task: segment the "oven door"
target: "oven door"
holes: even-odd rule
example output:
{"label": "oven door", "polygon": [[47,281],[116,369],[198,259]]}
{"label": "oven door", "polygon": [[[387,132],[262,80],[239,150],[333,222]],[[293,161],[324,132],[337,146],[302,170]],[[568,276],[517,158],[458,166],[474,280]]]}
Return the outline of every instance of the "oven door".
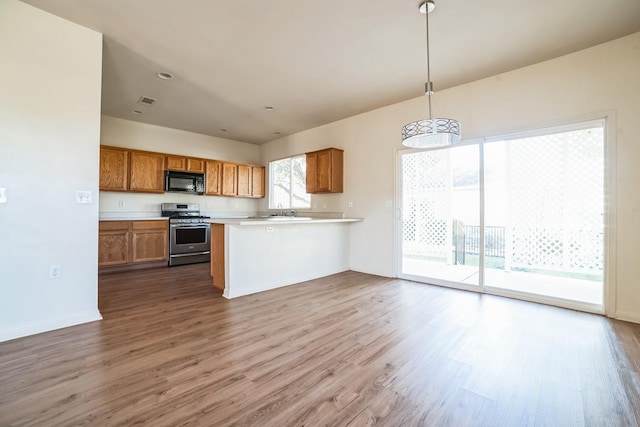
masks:
{"label": "oven door", "polygon": [[210,228],[209,224],[170,224],[170,255],[178,254],[199,253],[205,252],[209,254],[210,246]]}

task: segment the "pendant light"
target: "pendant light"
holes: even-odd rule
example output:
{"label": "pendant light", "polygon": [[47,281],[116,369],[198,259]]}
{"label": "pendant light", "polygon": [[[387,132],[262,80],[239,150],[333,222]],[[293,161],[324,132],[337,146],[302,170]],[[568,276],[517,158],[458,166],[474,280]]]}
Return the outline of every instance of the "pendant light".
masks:
{"label": "pendant light", "polygon": [[421,120],[410,123],[406,125],[402,128],[402,145],[413,148],[427,148],[447,146],[461,141],[460,125],[457,120],[445,118],[432,118],[431,96],[433,95],[433,84],[430,77],[429,33],[429,14],[434,10],[435,6],[434,0],[428,0],[420,5],[420,12],[425,14],[426,20],[426,47],[427,69],[427,81],[425,84],[425,93],[428,97],[428,106],[429,118],[425,120]]}

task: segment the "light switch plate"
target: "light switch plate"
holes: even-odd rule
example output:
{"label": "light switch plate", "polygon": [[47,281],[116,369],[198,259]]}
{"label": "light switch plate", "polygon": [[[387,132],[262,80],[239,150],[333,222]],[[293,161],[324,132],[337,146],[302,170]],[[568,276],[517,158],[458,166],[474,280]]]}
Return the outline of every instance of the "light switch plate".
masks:
{"label": "light switch plate", "polygon": [[77,205],[78,204],[92,204],[92,192],[90,191],[86,191],[76,190],[75,195]]}
{"label": "light switch plate", "polygon": [[0,188],[0,203],[7,203],[7,189],[5,188]]}

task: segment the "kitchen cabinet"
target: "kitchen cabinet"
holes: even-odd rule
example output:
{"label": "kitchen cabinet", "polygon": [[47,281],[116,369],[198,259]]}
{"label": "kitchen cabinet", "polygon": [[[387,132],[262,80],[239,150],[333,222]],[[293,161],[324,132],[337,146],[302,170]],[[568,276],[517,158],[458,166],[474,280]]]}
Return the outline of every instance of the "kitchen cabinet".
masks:
{"label": "kitchen cabinet", "polygon": [[205,160],[203,159],[193,158],[181,156],[171,155],[165,155],[165,166],[166,170],[179,171],[199,173],[205,173]]}
{"label": "kitchen cabinet", "polygon": [[252,166],[240,164],[237,167],[237,188],[236,195],[240,197],[252,197]]}
{"label": "kitchen cabinet", "polygon": [[164,193],[164,172],[165,156],[160,153],[137,151],[130,151],[130,158],[129,190],[137,192]]}
{"label": "kitchen cabinet", "polygon": [[168,226],[166,221],[160,220],[150,220],[146,221],[132,221],[132,232],[131,236],[132,240],[131,262],[136,263],[140,262],[159,261],[166,261],[168,258]]}
{"label": "kitchen cabinet", "polygon": [[129,263],[131,232],[130,221],[99,221],[99,236],[98,241],[99,245],[98,258],[98,266],[120,265]]}
{"label": "kitchen cabinet", "polygon": [[126,191],[128,190],[129,150],[114,147],[100,146],[100,175],[99,189],[105,191]]}
{"label": "kitchen cabinet", "polygon": [[100,267],[106,266],[123,265],[156,261],[168,261],[168,224],[166,220],[141,220],[131,221],[111,220],[100,220],[99,225],[99,238],[98,263]]}
{"label": "kitchen cabinet", "polygon": [[265,197],[265,168],[260,166],[208,159],[203,159],[177,155],[120,148],[100,145],[100,191],[124,191],[154,193],[164,193],[165,170],[199,173],[205,174],[206,180],[205,195],[260,198]]}
{"label": "kitchen cabinet", "polygon": [[237,165],[232,163],[223,163],[222,168],[222,195],[227,196],[237,196]]}
{"label": "kitchen cabinet", "polygon": [[343,193],[343,150],[332,148],[327,149],[306,153],[306,191],[311,194],[320,193]]}
{"label": "kitchen cabinet", "polygon": [[251,197],[260,198],[265,197],[265,167],[256,166],[252,166],[252,180]]}
{"label": "kitchen cabinet", "polygon": [[222,162],[213,160],[207,160],[205,166],[206,182],[206,186],[205,195],[222,195]]}

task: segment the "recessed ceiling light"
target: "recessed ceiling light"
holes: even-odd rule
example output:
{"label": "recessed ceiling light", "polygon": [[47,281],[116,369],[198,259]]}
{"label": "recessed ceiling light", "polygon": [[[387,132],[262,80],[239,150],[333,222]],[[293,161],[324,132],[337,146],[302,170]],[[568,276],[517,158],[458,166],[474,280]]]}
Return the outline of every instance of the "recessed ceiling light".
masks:
{"label": "recessed ceiling light", "polygon": [[227,132],[227,129],[223,128],[221,128],[220,131],[225,132]]}
{"label": "recessed ceiling light", "polygon": [[131,113],[137,115],[143,114],[142,113],[142,111],[138,110],[131,110]]}
{"label": "recessed ceiling light", "polygon": [[167,72],[157,72],[156,75],[159,78],[165,80],[169,80],[173,78],[174,77],[171,73]]}
{"label": "recessed ceiling light", "polygon": [[272,106],[266,105],[268,106],[264,106],[264,109],[267,111],[272,111],[276,109]]}
{"label": "recessed ceiling light", "polygon": [[281,135],[281,132],[277,131],[276,132],[275,130],[274,135]]}

